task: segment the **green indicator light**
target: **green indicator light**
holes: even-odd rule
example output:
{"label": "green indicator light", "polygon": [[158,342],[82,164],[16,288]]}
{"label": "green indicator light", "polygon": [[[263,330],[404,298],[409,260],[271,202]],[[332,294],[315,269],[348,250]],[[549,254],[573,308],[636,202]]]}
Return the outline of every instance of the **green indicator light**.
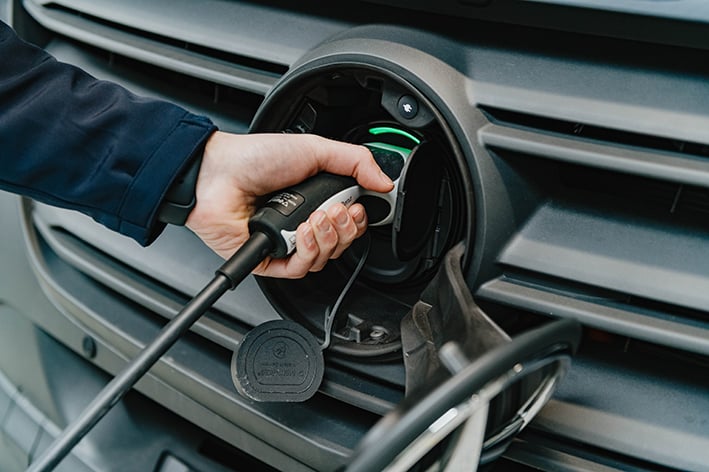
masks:
{"label": "green indicator light", "polygon": [[374,127],[369,129],[369,133],[373,135],[386,134],[395,134],[409,138],[411,140],[416,144],[420,144],[421,140],[416,137],[410,133],[396,128],[390,127]]}

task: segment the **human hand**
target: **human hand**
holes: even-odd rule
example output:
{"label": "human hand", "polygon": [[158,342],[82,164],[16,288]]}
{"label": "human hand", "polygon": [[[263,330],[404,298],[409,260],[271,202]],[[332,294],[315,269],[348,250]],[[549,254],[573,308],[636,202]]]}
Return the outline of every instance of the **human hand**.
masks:
{"label": "human hand", "polygon": [[[248,222],[260,197],[298,183],[322,171],[354,177],[365,188],[379,192],[389,192],[394,184],[379,168],[368,150],[364,147],[331,140],[314,135],[270,134],[252,134],[238,135],[216,131],[207,141],[197,181],[196,192],[197,203],[186,221],[186,226],[198,235],[207,245],[224,258],[230,257],[249,237]],[[358,237],[366,231],[367,219],[363,206],[357,203],[348,208],[337,203],[326,211],[315,211],[296,231],[296,251],[285,259],[266,258],[253,272],[260,275],[284,278],[299,278],[323,268],[329,259],[337,258]]]}

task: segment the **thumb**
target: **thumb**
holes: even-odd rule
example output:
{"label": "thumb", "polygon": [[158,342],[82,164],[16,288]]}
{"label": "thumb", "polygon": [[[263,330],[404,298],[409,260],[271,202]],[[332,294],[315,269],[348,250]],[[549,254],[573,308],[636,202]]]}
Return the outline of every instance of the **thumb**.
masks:
{"label": "thumb", "polygon": [[360,185],[369,190],[383,193],[391,191],[394,184],[390,178],[383,172],[374,159],[370,151],[364,146],[334,141],[323,138],[325,141],[324,145],[318,148],[317,158],[320,170],[342,175],[349,175],[355,178]]}

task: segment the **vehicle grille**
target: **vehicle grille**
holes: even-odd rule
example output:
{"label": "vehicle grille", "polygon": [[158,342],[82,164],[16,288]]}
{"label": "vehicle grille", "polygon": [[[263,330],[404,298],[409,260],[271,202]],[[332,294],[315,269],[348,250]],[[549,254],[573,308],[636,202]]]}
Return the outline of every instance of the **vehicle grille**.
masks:
{"label": "vehicle grille", "polygon": [[539,312],[578,317],[589,326],[706,355],[709,351],[709,315],[703,311],[709,304],[709,293],[702,289],[709,281],[709,254],[703,249],[709,230],[706,215],[709,206],[707,145],[692,143],[488,108],[485,112],[491,121],[479,131],[480,139],[491,153],[515,169],[536,189],[538,205],[499,254],[498,261],[504,268],[502,276],[484,284],[478,292],[481,297],[499,300]]}

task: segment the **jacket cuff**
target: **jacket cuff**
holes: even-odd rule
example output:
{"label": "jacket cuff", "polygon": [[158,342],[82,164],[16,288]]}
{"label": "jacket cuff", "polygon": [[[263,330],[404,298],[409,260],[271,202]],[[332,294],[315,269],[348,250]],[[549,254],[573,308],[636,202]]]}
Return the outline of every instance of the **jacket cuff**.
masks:
{"label": "jacket cuff", "polygon": [[158,220],[158,211],[165,196],[172,183],[189,164],[202,153],[207,140],[218,128],[208,118],[188,113],[174,128],[149,159],[144,162],[129,188],[119,211],[119,232],[134,239],[143,246],[151,244],[167,226]]}

